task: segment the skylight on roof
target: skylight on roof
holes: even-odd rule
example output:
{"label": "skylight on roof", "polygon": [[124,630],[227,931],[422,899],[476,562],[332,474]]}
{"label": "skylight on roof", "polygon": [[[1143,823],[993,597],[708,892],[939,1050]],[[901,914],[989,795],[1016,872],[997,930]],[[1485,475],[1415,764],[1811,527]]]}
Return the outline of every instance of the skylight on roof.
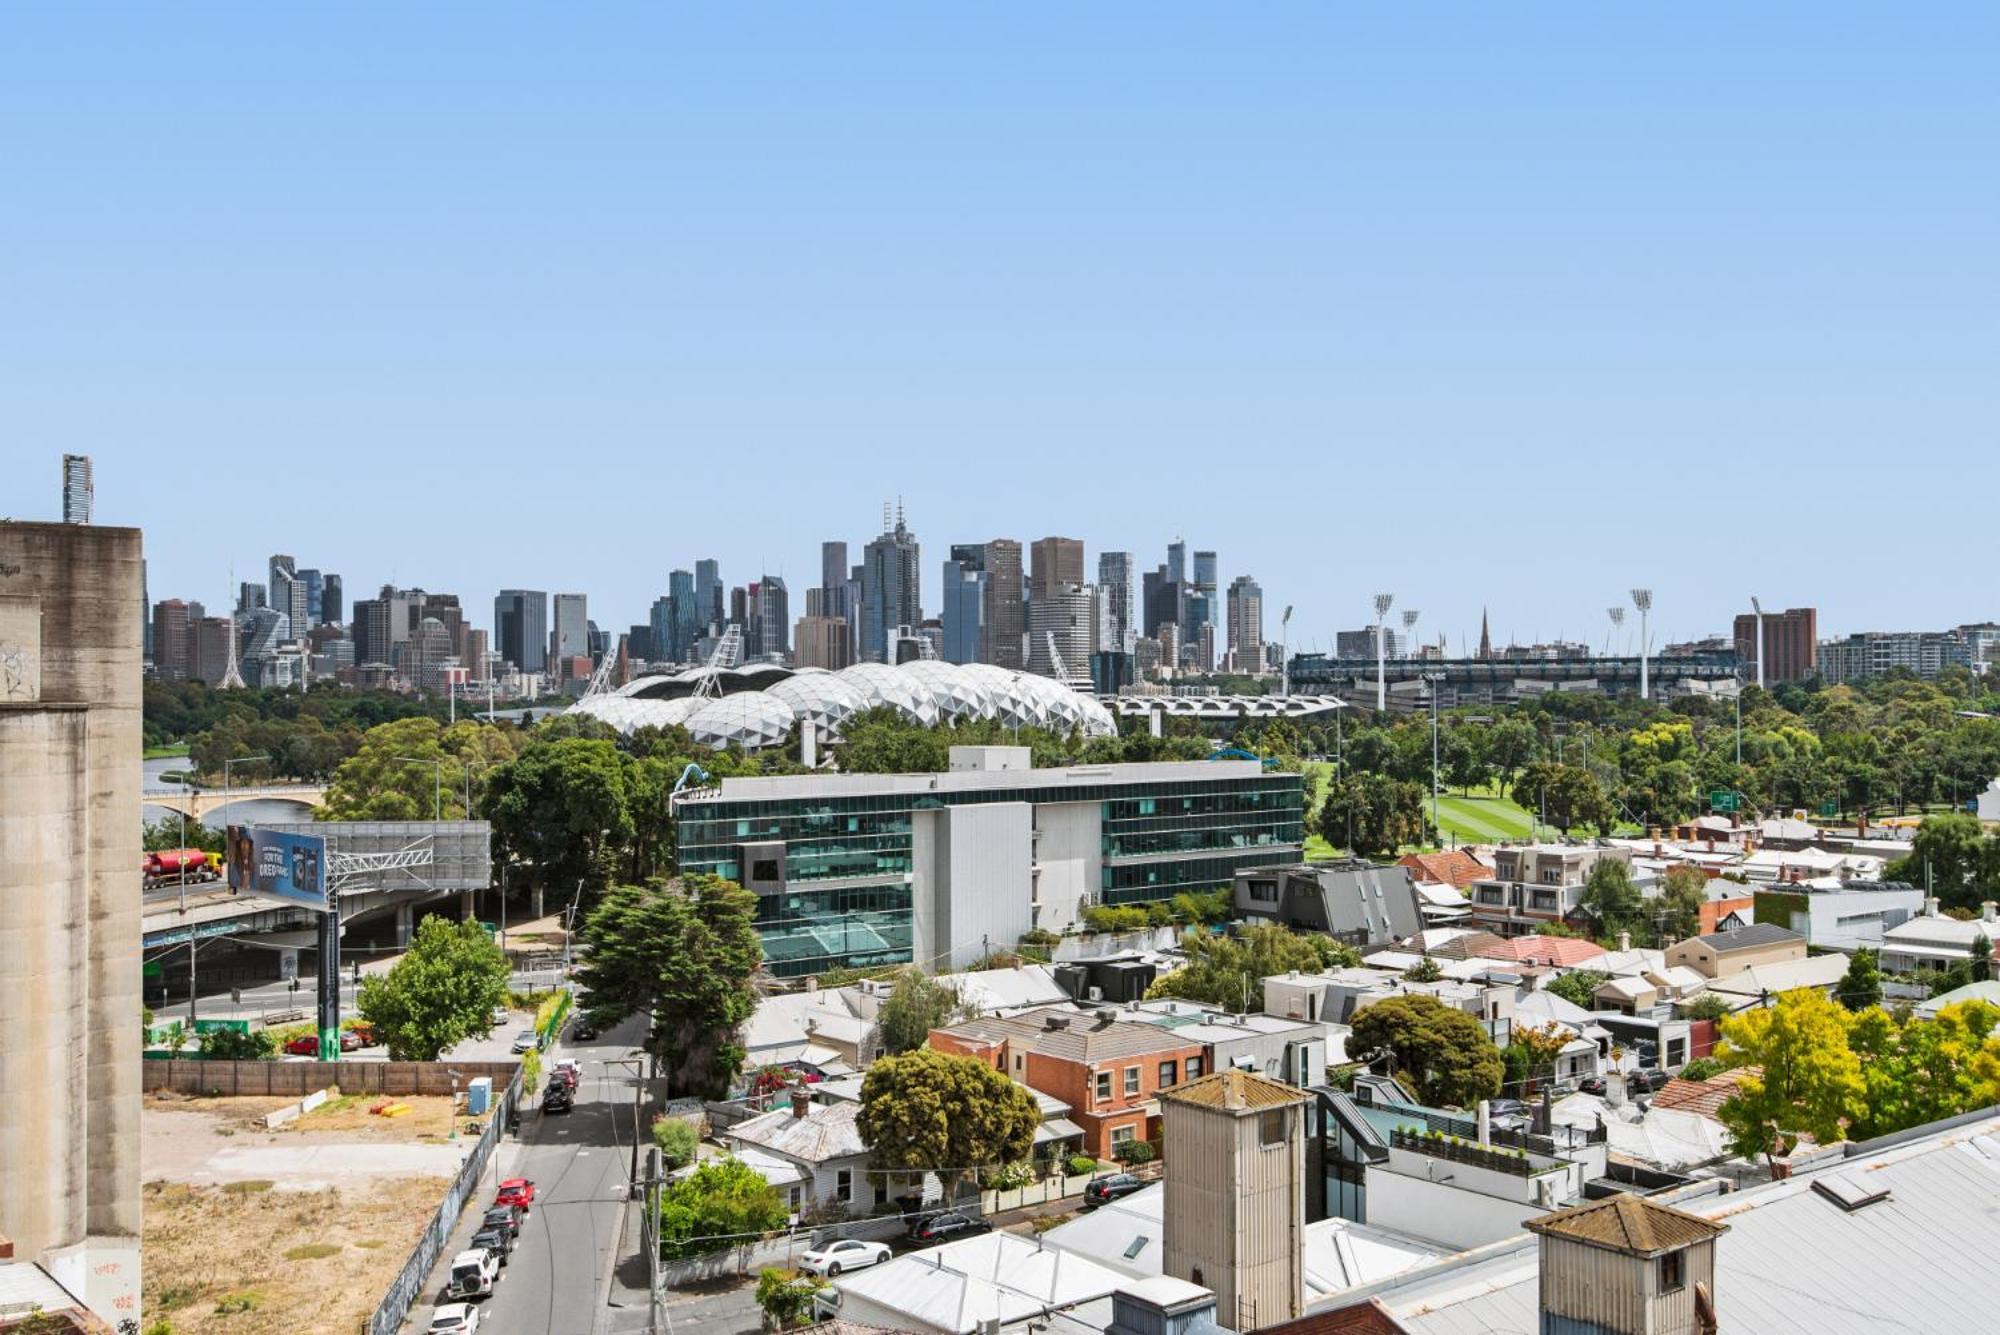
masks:
{"label": "skylight on roof", "polygon": [[1149,1235],[1138,1235],[1124,1250],[1123,1255],[1128,1261],[1136,1259],[1148,1244],[1150,1240]]}
{"label": "skylight on roof", "polygon": [[1814,1178],[1812,1185],[1813,1190],[1836,1204],[1844,1211],[1852,1213],[1889,1197],[1890,1191],[1885,1187],[1877,1189],[1865,1185],[1853,1175],[1836,1173]]}

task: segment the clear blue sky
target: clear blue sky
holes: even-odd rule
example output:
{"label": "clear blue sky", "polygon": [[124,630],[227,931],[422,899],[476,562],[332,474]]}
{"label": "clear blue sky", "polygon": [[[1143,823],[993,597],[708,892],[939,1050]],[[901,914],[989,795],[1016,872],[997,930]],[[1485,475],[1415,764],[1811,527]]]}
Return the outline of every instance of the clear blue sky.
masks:
{"label": "clear blue sky", "polygon": [[384,580],[460,592],[483,622],[497,586],[585,590],[601,626],[639,621],[672,567],[714,554],[732,582],[779,570],[797,593],[814,582],[821,537],[865,541],[899,493],[925,546],[926,595],[949,541],[1062,533],[1157,560],[1176,533],[1261,578],[1271,610],[1296,602],[1295,644],[1362,622],[1378,587],[1468,642],[1489,605],[1497,635],[1602,637],[1605,607],[1650,582],[1665,637],[1722,629],[1748,598],[1819,605],[1824,631],[1941,625],[1990,616],[2000,370],[2000,10],[1990,4],[1172,4],[26,5],[8,16],[0,64],[0,513],[52,516],[60,451],[96,456],[100,520],[145,526],[154,593],[223,601],[227,564],[249,579],[275,549],[344,575],[352,598]]}

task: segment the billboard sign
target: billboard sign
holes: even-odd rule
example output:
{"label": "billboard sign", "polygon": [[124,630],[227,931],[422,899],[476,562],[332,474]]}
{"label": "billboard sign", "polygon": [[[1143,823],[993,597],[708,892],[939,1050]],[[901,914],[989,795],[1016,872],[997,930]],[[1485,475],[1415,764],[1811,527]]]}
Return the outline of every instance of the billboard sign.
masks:
{"label": "billboard sign", "polygon": [[325,837],[250,826],[230,825],[227,832],[228,883],[233,892],[259,894],[304,907],[324,911],[327,907],[327,854]]}

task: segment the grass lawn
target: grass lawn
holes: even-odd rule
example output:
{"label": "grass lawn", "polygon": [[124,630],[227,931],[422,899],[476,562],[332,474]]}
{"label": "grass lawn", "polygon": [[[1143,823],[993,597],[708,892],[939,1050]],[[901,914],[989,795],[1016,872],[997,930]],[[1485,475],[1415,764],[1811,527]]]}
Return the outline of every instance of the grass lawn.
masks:
{"label": "grass lawn", "polygon": [[1532,837],[1535,821],[1533,814],[1509,799],[1496,795],[1457,795],[1445,793],[1438,798],[1438,822],[1443,834],[1454,837],[1459,843],[1489,843],[1505,840],[1524,840]]}
{"label": "grass lawn", "polygon": [[183,741],[160,747],[152,747],[144,749],[142,758],[146,760],[184,756],[188,754],[188,743]]}

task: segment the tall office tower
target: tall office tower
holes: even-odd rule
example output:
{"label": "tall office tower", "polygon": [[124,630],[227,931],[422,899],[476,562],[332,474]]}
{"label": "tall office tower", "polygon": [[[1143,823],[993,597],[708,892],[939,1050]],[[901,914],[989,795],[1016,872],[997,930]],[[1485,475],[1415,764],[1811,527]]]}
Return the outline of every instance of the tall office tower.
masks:
{"label": "tall office tower", "polygon": [[1128,552],[1105,552],[1100,554],[1098,570],[1099,630],[1098,637],[1100,651],[1131,654],[1140,629],[1136,568],[1134,556]]}
{"label": "tall office tower", "polygon": [[[540,673],[545,669],[547,657],[547,594],[541,591],[503,590],[495,598],[493,644],[503,660],[522,673]],[[357,628],[360,620],[360,609],[356,607]]]}
{"label": "tall office tower", "polygon": [[166,599],[154,605],[152,617],[155,673],[161,680],[176,681],[187,679],[190,673],[191,651],[189,639],[190,615],[188,604],[181,599]]}
{"label": "tall office tower", "polygon": [[485,630],[468,624],[461,627],[459,648],[457,654],[460,666],[467,670],[467,681],[486,682],[490,676],[490,659],[488,634]]}
{"label": "tall office tower", "polygon": [[802,668],[813,667],[836,671],[852,664],[846,619],[808,613],[796,623],[796,665]]}
{"label": "tall office tower", "polygon": [[746,587],[738,586],[730,590],[729,609],[726,623],[743,628],[746,654],[754,653],[755,649],[749,642],[750,634],[749,619],[749,592]]}
{"label": "tall office tower", "polygon": [[848,657],[850,664],[859,659],[860,649],[863,577],[864,571],[861,565],[851,566],[846,584],[846,617],[849,629]]}
{"label": "tall office tower", "polygon": [[218,688],[228,673],[233,640],[231,619],[227,617],[203,617],[192,621],[189,628],[190,660],[188,671],[190,677]]}
{"label": "tall office tower", "polygon": [[1197,660],[1193,665],[1205,672],[1214,666],[1214,647],[1221,613],[1216,552],[1196,550],[1193,555],[1192,577],[1184,597],[1183,643],[1195,649]]}
{"label": "tall office tower", "polygon": [[822,615],[845,616],[844,593],[849,575],[848,544],[843,541],[826,541],[821,543],[821,575],[819,587],[835,599],[828,609]]}
{"label": "tall office tower", "polygon": [[324,577],[321,571],[314,569],[305,569],[297,572],[297,580],[304,586],[306,630],[317,625],[323,620]]}
{"label": "tall office tower", "polygon": [[91,456],[64,454],[62,458],[63,490],[63,523],[78,525],[91,525],[94,505],[94,491]]}
{"label": "tall office tower", "polygon": [[899,628],[914,628],[922,623],[919,542],[906,525],[899,506],[891,528],[889,508],[885,504],[885,532],[865,546],[862,579],[861,660],[892,663],[891,650]]}
{"label": "tall office tower", "polygon": [[266,586],[260,583],[242,582],[239,586],[239,591],[234,610],[238,614],[260,607],[269,605]]}
{"label": "tall office tower", "polygon": [[[625,636],[624,648],[630,659],[650,662],[659,660],[655,628],[650,617],[648,623],[631,625]],[[669,604],[670,600],[663,597],[655,600],[653,611],[656,615],[663,604]]]}
{"label": "tall office tower", "polygon": [[[296,566],[294,556],[283,554],[275,554],[269,557],[267,575],[268,605],[281,612],[289,614],[289,585],[295,574]],[[281,576],[284,582],[281,594]]]}
{"label": "tall office tower", "polygon": [[[1763,678],[1767,686],[1804,680],[1817,674],[1816,608],[1792,608],[1785,611],[1762,614],[1764,663]],[[1745,668],[1747,679],[1756,680],[1758,614],[1747,613],[1736,616],[1733,628],[1736,651]]]}
{"label": "tall office tower", "polygon": [[1084,566],[1084,545],[1082,540],[1058,537],[1046,537],[1031,544],[1030,600],[1037,601],[1065,587],[1080,587],[1085,583]]}
{"label": "tall office tower", "polygon": [[1169,545],[1167,562],[1164,568],[1168,582],[1178,586],[1187,582],[1186,554],[1186,545],[1183,540],[1177,539]]}
{"label": "tall office tower", "polygon": [[702,559],[695,562],[694,577],[696,617],[695,639],[710,635],[724,624],[724,591],[719,572],[719,563],[713,559]]}
{"label": "tall office tower", "polygon": [[790,624],[788,591],[782,576],[766,575],[761,577],[757,585],[757,618],[759,652],[765,656],[788,657],[790,653]]}
{"label": "tall office tower", "polygon": [[338,573],[328,573],[323,576],[321,596],[321,622],[339,625],[345,622],[342,579]]}
{"label": "tall office tower", "polygon": [[559,675],[567,671],[570,660],[589,655],[587,595],[558,593],[554,597],[549,641],[550,651]]}
{"label": "tall office tower", "polygon": [[652,661],[681,661],[673,656],[672,651],[676,630],[675,619],[675,601],[670,594],[655,599],[649,610],[648,631],[648,643],[643,646],[643,654],[637,647],[633,651],[636,655]]}
{"label": "tall office tower", "polygon": [[1227,648],[1228,670],[1238,673],[1262,674],[1264,666],[1262,590],[1254,579],[1247,574],[1234,577],[1227,591]]}
{"label": "tall office tower", "polygon": [[1026,604],[1022,546],[1017,540],[997,538],[982,544],[983,567],[988,577],[985,623],[985,662],[1016,671],[1025,667]]}
{"label": "tall office tower", "polygon": [[941,588],[941,635],[940,656],[948,662],[965,664],[985,661],[985,620],[989,578],[986,572],[956,557],[964,548],[953,547],[954,559],[943,562]]}
{"label": "tall office tower", "polygon": [[452,645],[451,652],[455,654],[461,639],[465,618],[457,596],[449,594],[426,594],[419,592],[410,612],[411,628],[413,632],[425,617],[436,618],[445,629]]}
{"label": "tall office tower", "polygon": [[1066,585],[1051,590],[1031,603],[1028,610],[1030,624],[1028,669],[1038,674],[1074,681],[1088,679],[1096,648],[1096,592],[1091,586]]}
{"label": "tall office tower", "polygon": [[282,684],[269,678],[269,668],[278,656],[278,646],[291,639],[290,623],[285,615],[272,608],[258,608],[238,619],[240,669],[247,684],[253,687]]}
{"label": "tall office tower", "polygon": [[141,905],[133,881],[140,854],[141,634],[130,612],[141,593],[141,536],[138,529],[0,521],[0,656],[8,662],[7,705],[0,714],[0,894],[0,1116],[0,1201],[12,1250],[9,1316],[27,1315],[15,1299],[30,1264],[46,1267],[112,1328],[139,1313],[140,1270]]}
{"label": "tall office tower", "polygon": [[698,612],[694,575],[683,568],[670,571],[668,597],[673,607],[668,636],[663,644],[656,644],[656,649],[667,662],[686,663],[692,660],[694,643],[699,638],[701,617]]}
{"label": "tall office tower", "polygon": [[447,669],[457,665],[455,646],[448,628],[436,617],[424,616],[399,648],[397,669],[418,691],[427,694],[445,694]]}

